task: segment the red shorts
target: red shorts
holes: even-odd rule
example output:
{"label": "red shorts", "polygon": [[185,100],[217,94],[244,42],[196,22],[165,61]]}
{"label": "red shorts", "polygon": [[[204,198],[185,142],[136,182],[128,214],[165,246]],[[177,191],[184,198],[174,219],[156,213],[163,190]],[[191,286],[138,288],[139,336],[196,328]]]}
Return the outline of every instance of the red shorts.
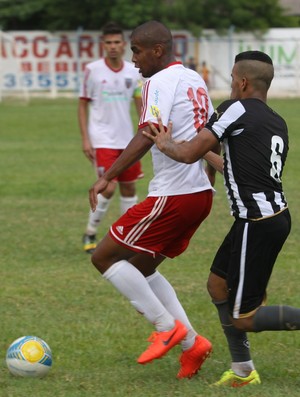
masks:
{"label": "red shorts", "polygon": [[197,229],[210,212],[212,204],[212,190],[205,191],[191,194],[172,196],[148,197],[142,202],[132,207],[112,225],[109,232],[114,241],[136,252],[145,252],[153,255],[160,254],[167,257],[172,258],[179,255],[187,249],[191,238]]}
{"label": "red shorts", "polygon": [[[121,154],[123,151],[123,149],[114,149],[98,148],[95,150],[96,158],[96,164],[98,176],[102,176],[106,170],[108,170],[110,167]],[[138,161],[114,179],[114,181],[123,182],[133,182],[143,177],[144,176],[141,165],[141,161]]]}

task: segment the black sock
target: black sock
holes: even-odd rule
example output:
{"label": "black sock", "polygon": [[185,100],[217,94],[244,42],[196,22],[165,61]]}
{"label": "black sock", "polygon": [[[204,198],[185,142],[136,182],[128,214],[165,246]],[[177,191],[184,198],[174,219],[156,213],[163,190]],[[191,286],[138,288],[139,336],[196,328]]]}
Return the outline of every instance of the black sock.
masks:
{"label": "black sock", "polygon": [[223,330],[227,340],[232,360],[232,362],[243,362],[251,360],[250,351],[250,347],[248,339],[246,333],[235,328],[232,323],[229,315],[228,308],[228,304],[226,300],[222,302],[213,302],[218,310],[219,317]]}
{"label": "black sock", "polygon": [[265,331],[270,330],[268,331],[287,330],[285,331],[300,330],[300,309],[289,306],[278,305],[280,306],[263,306],[258,309],[254,316],[253,321],[253,330],[256,332]]}

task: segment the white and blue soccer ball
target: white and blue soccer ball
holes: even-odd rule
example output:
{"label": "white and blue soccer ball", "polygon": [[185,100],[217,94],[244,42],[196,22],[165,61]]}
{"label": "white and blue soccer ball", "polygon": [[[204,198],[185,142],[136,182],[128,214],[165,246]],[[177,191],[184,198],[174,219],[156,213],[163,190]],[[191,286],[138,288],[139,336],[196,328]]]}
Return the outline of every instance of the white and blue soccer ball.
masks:
{"label": "white and blue soccer ball", "polygon": [[51,349],[45,341],[36,336],[22,336],[14,341],[8,348],[6,356],[6,363],[9,370],[13,375],[23,377],[38,377],[40,378],[46,376],[52,365],[52,356]]}

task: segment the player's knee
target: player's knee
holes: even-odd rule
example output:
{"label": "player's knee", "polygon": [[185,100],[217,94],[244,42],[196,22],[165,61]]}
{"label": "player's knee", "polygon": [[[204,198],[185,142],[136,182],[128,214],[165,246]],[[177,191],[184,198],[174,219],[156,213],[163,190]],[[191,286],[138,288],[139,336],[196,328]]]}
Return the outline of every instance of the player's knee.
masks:
{"label": "player's knee", "polygon": [[104,253],[106,252],[105,247],[102,240],[98,245],[96,249],[93,253],[91,257],[91,261],[92,263],[98,271],[102,274],[110,267],[112,263],[109,259],[111,259]]}
{"label": "player's knee", "polygon": [[232,319],[232,324],[233,322],[234,327],[240,331],[245,332],[252,332],[253,330],[253,319],[252,317],[248,317],[246,318]]}
{"label": "player's knee", "polygon": [[113,263],[109,259],[102,257],[95,252],[95,253],[92,254],[91,258],[91,262],[100,273],[103,274],[111,267]]}
{"label": "player's knee", "polygon": [[91,261],[92,263],[101,274],[103,274],[105,271],[106,270],[104,266],[103,267],[103,262],[99,256],[100,255],[96,253],[96,251],[92,254],[91,259]]}
{"label": "player's knee", "polygon": [[136,190],[135,183],[120,183],[119,186],[121,196],[126,197],[134,197],[136,194]]}
{"label": "player's knee", "polygon": [[222,301],[226,300],[228,296],[226,280],[222,278],[211,272],[208,279],[207,284],[207,290],[213,301]]}

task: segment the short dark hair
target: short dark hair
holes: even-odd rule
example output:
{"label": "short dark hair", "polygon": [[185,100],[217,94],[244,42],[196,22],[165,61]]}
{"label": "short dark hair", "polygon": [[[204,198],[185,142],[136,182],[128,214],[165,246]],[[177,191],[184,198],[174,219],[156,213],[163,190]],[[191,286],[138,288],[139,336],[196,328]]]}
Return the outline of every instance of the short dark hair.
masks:
{"label": "short dark hair", "polygon": [[254,60],[259,61],[273,65],[272,59],[265,53],[260,51],[256,51],[252,50],[254,51],[246,51],[238,54],[235,58],[235,63],[245,60]]}
{"label": "short dark hair", "polygon": [[123,31],[122,29],[117,23],[113,22],[109,22],[105,24],[102,29],[102,34],[103,36],[111,34],[119,34],[123,35]]}

